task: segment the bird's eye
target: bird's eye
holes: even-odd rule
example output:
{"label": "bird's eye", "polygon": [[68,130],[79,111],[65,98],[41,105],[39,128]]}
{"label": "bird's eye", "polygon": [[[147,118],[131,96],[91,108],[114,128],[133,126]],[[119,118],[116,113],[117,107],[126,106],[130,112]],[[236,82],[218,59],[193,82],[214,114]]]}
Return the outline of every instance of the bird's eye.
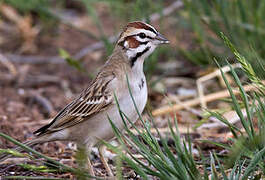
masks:
{"label": "bird's eye", "polygon": [[139,37],[143,39],[147,36],[143,33],[140,33],[139,36]]}

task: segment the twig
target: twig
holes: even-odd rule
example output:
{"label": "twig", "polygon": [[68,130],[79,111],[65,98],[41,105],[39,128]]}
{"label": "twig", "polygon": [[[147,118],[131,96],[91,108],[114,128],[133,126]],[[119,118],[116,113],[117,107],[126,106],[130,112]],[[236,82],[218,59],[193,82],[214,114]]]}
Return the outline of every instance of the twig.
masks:
{"label": "twig", "polygon": [[28,55],[30,56],[24,55],[18,55],[7,53],[4,55],[11,60],[10,61],[18,63],[27,63],[36,64],[49,63],[56,64],[65,63],[64,59],[58,56],[46,57],[48,56],[38,56]]}
{"label": "twig", "polygon": [[84,30],[83,30],[78,27],[73,23],[75,20],[73,16],[71,16],[71,19],[65,18],[65,17],[62,12],[57,9],[53,10],[55,9],[47,9],[50,14],[55,18],[67,26],[70,26],[68,27],[73,28],[78,31],[84,34],[90,38],[97,40],[99,40],[99,37],[98,37],[92,33],[88,31]]}
{"label": "twig", "polygon": [[[62,79],[58,78],[60,77],[49,75],[41,75],[37,76],[27,75],[26,77],[26,73],[22,72],[19,73],[22,74],[19,78],[19,86],[25,87],[29,87],[44,86],[44,85],[46,86],[50,84],[55,84],[61,86],[62,86]],[[23,76],[24,74],[24,78]]]}
{"label": "twig", "polygon": [[17,75],[17,71],[15,66],[10,62],[10,60],[1,53],[0,54],[0,63],[2,63],[5,67],[6,65],[6,67],[14,77],[15,76]]}
{"label": "twig", "polygon": [[[163,16],[167,16],[174,12],[175,10],[180,8],[184,6],[182,5],[184,5],[182,1],[178,0],[179,1],[176,1],[168,6],[162,10],[162,13],[155,13],[150,15],[150,21],[156,21],[161,18],[161,14]],[[142,20],[145,21],[145,19]]]}
{"label": "twig", "polygon": [[[104,43],[102,41],[98,41],[100,42],[97,42],[82,49],[72,57],[74,57],[74,59],[78,59],[78,60],[82,58],[86,55],[92,52],[100,49],[104,47]],[[117,35],[116,35],[109,37],[108,40],[110,43],[116,42],[115,41],[117,37]]]}
{"label": "twig", "polygon": [[[209,117],[215,122],[213,123],[208,123],[204,124],[197,128],[199,130],[205,128],[216,128],[227,127],[227,125],[219,120],[215,117]],[[240,118],[236,112],[234,111],[229,111],[222,114],[223,117],[229,121],[229,123],[234,124],[240,120]],[[241,109],[241,111],[243,115],[244,118],[247,117],[246,109],[244,108],[245,109]]]}
{"label": "twig", "polygon": [[[180,100],[177,96],[175,96],[171,95],[173,99],[178,104],[183,105],[184,109],[185,109],[191,113],[201,118],[203,118],[202,112],[196,109],[190,107],[185,104],[181,101]],[[216,120],[212,117],[210,117],[207,119],[214,121]]]}
{"label": "twig", "polygon": [[15,76],[11,75],[12,74],[0,73],[0,85],[7,85],[13,83],[15,80]]}
{"label": "twig", "polygon": [[[65,62],[62,57],[56,56],[49,57],[39,56],[26,56],[10,54],[5,54],[12,62],[23,63],[30,63],[35,64],[50,63],[57,64],[61,63],[65,63]],[[182,7],[183,5],[182,1],[176,1],[170,5],[164,9],[163,9],[161,14],[159,13],[155,13],[150,15],[150,21],[155,21],[162,17],[161,16],[167,16],[173,12],[177,9]],[[102,49],[104,47],[104,43],[101,41],[85,47],[78,52],[73,56],[76,59],[80,59],[84,57],[87,54],[96,50]],[[112,43],[116,40],[117,36],[118,35],[115,35],[108,38],[108,41]]]}
{"label": "twig", "polygon": [[[201,107],[203,108],[207,108],[206,102],[205,101],[205,97],[203,89],[203,87],[202,83],[215,77],[221,77],[221,71],[218,69],[213,72],[201,77],[196,81],[198,93]],[[222,71],[225,73],[230,71],[230,67],[228,65],[223,67],[222,66]],[[235,68],[241,68],[241,64],[239,63],[235,64],[233,64],[232,67]]]}
{"label": "twig", "polygon": [[[189,132],[189,133],[193,133],[195,131],[190,127],[182,126],[178,126],[178,132],[182,133],[183,134]],[[170,131],[169,127],[164,127],[166,128],[158,128],[159,133],[163,134],[164,133],[170,133]],[[154,128],[150,128],[150,132],[154,134],[158,133],[156,132],[158,131]],[[135,134],[138,134],[138,132],[134,129],[129,130]],[[173,130],[174,132],[177,130]]]}
{"label": "twig", "polygon": [[43,107],[43,111],[46,115],[47,113],[49,117],[53,114],[55,113],[53,106],[49,100],[41,95],[41,94],[35,91],[30,91],[25,94],[26,97],[31,98],[37,103]]}
{"label": "twig", "polygon": [[[210,123],[204,124],[197,128],[198,130],[204,128],[216,128],[227,127],[227,125],[219,120],[215,117],[211,117],[213,122],[215,123]],[[234,124],[238,122],[239,120],[240,122],[240,117],[238,115],[236,111],[232,110],[227,112],[226,112],[221,115],[226,119],[227,119],[230,124]],[[245,108],[241,109],[242,114],[245,119],[247,117],[247,113]],[[255,105],[258,106],[258,102],[255,102]],[[254,114],[256,111],[254,107],[253,112]],[[264,102],[265,102],[263,98],[262,100]]]}
{"label": "twig", "polygon": [[[155,116],[157,116],[169,113],[185,108],[185,106],[192,107],[190,106],[194,106],[200,104],[200,100],[199,98],[195,98],[195,99],[183,102],[182,104],[179,104],[171,106],[166,106],[161,108],[155,109],[157,110],[152,111],[152,115]],[[208,102],[216,100],[222,98],[229,97],[230,95],[228,90],[224,90],[222,91],[221,91],[207,95],[206,95],[204,99],[206,103],[207,102]],[[243,86],[243,87],[246,92],[254,90],[256,90],[256,87],[252,84],[248,85]],[[241,92],[237,89],[233,89],[233,93],[236,95],[240,93]],[[262,81],[262,83],[265,83],[265,81]]]}
{"label": "twig", "polygon": [[12,164],[10,165],[9,165],[5,168],[1,170],[0,169],[0,173],[6,172],[8,169],[13,167],[17,165],[18,164]]}
{"label": "twig", "polygon": [[32,18],[30,14],[23,16],[20,15],[17,11],[17,10],[7,4],[1,3],[0,6],[0,11],[2,15],[3,15],[9,20],[15,24],[21,35],[24,41],[20,49],[21,52],[35,52],[37,49],[37,47],[35,43],[35,39],[39,32],[39,28],[36,26],[33,27]]}

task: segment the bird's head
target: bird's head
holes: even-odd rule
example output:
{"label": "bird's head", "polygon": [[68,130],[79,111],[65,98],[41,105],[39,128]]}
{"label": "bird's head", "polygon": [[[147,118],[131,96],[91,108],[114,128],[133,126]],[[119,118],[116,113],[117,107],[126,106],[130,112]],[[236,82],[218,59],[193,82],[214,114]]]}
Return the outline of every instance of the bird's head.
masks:
{"label": "bird's head", "polygon": [[134,65],[140,58],[142,61],[151,54],[157,46],[161,44],[165,44],[169,43],[169,40],[167,39],[162,35],[152,26],[146,23],[138,21],[134,22],[132,22],[128,23],[126,27],[125,27],[118,40],[116,46],[121,46],[124,51],[130,62],[131,66],[135,66]]}

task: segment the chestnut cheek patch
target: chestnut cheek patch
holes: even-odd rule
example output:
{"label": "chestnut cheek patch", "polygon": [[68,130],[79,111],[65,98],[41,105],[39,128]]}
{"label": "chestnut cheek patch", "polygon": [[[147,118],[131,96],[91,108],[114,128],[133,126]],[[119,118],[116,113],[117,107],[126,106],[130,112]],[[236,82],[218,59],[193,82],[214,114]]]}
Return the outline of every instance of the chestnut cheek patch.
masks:
{"label": "chestnut cheek patch", "polygon": [[134,37],[129,37],[128,36],[127,41],[129,45],[129,48],[137,48],[140,44],[139,40],[138,42]]}

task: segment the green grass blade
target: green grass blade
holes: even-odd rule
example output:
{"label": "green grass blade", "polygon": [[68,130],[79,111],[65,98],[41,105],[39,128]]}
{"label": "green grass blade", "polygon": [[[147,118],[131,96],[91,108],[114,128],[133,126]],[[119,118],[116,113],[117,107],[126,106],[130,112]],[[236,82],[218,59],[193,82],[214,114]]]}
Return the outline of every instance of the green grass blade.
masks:
{"label": "green grass blade", "polygon": [[63,171],[68,171],[76,174],[80,174],[87,177],[92,177],[98,179],[100,178],[94,177],[90,175],[86,172],[78,169],[73,168],[56,161],[51,158],[44,155],[25,145],[19,142],[7,135],[3,133],[0,133],[0,136],[7,140],[24,149],[25,151],[30,152],[35,155],[41,158],[43,158],[48,161],[53,163],[54,164],[53,166],[57,168],[62,170]]}
{"label": "green grass blade", "polygon": [[225,83],[231,97],[232,98],[233,106],[236,112],[239,117],[242,124],[246,132],[251,139],[253,138],[252,134],[250,130],[249,124],[245,119],[241,110],[240,106],[234,93],[233,92],[233,91],[229,83],[228,82],[227,78],[225,77],[224,73],[218,63],[217,64],[220,69],[222,77]]}
{"label": "green grass blade", "polygon": [[31,180],[69,180],[67,179],[63,178],[65,179],[59,178],[51,178],[38,176],[34,177],[30,176],[5,176],[2,178],[7,179],[16,179]]}
{"label": "green grass blade", "polygon": [[229,66],[232,73],[234,79],[236,83],[239,88],[241,97],[242,97],[244,103],[244,107],[246,108],[247,117],[249,126],[250,126],[251,131],[253,138],[255,135],[255,133],[252,121],[252,115],[250,114],[249,101],[246,93],[237,75],[231,65],[227,62]]}
{"label": "green grass blade", "polygon": [[223,166],[220,162],[218,157],[217,157],[216,153],[213,153],[213,155],[218,164],[218,165],[223,177],[223,180],[228,180],[228,178],[226,174]]}
{"label": "green grass blade", "polygon": [[257,168],[257,166],[260,162],[264,162],[264,159],[263,158],[265,154],[265,147],[257,153],[256,154],[251,161],[247,168],[246,168],[242,178],[244,180],[244,179],[248,179],[248,177],[253,171],[253,170]]}

